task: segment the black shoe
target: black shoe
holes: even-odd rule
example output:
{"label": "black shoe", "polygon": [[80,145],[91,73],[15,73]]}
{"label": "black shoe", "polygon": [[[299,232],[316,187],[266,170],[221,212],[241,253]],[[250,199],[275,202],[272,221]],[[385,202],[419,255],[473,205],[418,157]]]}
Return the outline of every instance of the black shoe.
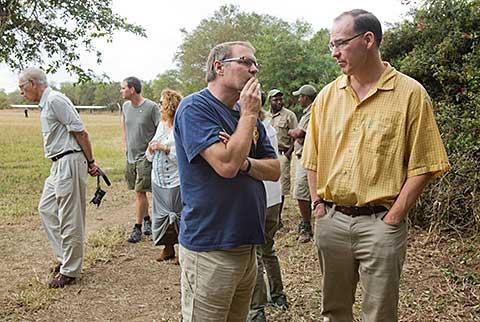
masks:
{"label": "black shoe", "polygon": [[262,308],[262,310],[257,312],[251,316],[249,315],[247,322],[267,322],[264,310]]}
{"label": "black shoe", "polygon": [[130,235],[127,240],[128,242],[132,243],[136,243],[140,241],[142,237],[142,233],[140,228],[134,226],[134,227]]}
{"label": "black shoe", "polygon": [[152,233],[152,224],[150,219],[144,219],[143,224],[143,234],[147,236],[151,235]]}
{"label": "black shoe", "polygon": [[289,306],[286,296],[283,294],[271,299],[271,302],[270,302],[273,307],[279,309],[283,310],[287,310]]}

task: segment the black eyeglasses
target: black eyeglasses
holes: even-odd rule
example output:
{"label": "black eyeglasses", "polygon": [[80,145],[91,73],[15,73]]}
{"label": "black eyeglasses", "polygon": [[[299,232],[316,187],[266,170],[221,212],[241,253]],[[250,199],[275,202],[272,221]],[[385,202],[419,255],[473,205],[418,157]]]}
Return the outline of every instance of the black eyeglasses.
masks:
{"label": "black eyeglasses", "polygon": [[243,56],[241,57],[228,58],[220,61],[223,63],[230,62],[237,62],[249,68],[253,65],[254,66],[258,69],[260,68],[260,66],[257,61],[253,59],[248,57]]}
{"label": "black eyeglasses", "polygon": [[330,51],[331,51],[332,53],[335,48],[340,49],[344,48],[349,42],[358,37],[366,33],[367,32],[362,32],[357,34],[352,37],[345,39],[340,39],[333,42],[330,42],[328,45]]}

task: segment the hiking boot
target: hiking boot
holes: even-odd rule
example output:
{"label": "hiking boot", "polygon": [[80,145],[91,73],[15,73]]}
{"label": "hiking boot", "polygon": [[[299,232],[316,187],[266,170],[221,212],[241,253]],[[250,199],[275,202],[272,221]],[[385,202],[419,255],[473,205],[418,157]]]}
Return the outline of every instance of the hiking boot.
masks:
{"label": "hiking boot", "polygon": [[286,296],[283,294],[280,295],[276,297],[271,300],[270,304],[275,308],[283,310],[287,310],[289,306]]}
{"label": "hiking boot", "polygon": [[152,234],[152,223],[150,219],[148,218],[149,219],[144,218],[143,223],[143,234],[147,236],[148,236]]}
{"label": "hiking boot", "polygon": [[178,258],[175,255],[175,251],[173,247],[164,247],[160,255],[156,260],[156,261],[160,262],[169,260]]}
{"label": "hiking boot", "polygon": [[266,318],[265,314],[264,309],[263,309],[259,311],[253,314],[253,315],[248,317],[247,322],[266,322]]}
{"label": "hiking boot", "polygon": [[299,240],[301,243],[306,243],[310,241],[313,236],[312,230],[310,222],[302,222],[299,227],[299,231],[300,235]]}
{"label": "hiking boot", "polygon": [[57,274],[57,275],[50,280],[48,284],[49,288],[62,288],[66,286],[67,285],[73,284],[75,282],[75,278],[64,275],[60,273]]}
{"label": "hiking boot", "polygon": [[135,226],[134,227],[130,235],[127,240],[127,241],[131,243],[135,243],[139,242],[142,238],[142,233],[140,228]]}

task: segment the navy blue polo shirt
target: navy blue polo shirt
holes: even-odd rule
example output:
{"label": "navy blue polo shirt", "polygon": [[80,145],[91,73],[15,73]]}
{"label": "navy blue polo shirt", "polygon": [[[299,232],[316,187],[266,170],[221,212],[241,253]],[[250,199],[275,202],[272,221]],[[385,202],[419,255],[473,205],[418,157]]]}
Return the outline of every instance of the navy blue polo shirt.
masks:
{"label": "navy blue polo shirt", "polygon": [[[264,243],[264,228],[266,204],[266,196],[264,186],[262,182],[239,172],[236,177],[229,179],[221,177],[215,171],[200,154],[205,149],[211,145],[220,141],[219,136],[219,131],[225,131],[231,135],[236,128],[240,117],[240,112],[229,108],[213,96],[207,88],[202,91],[192,94],[182,100],[175,116],[174,131],[177,157],[179,170],[181,193],[184,206],[181,214],[179,240],[181,246],[194,251],[207,251],[234,248],[243,245]],[[257,127],[259,134],[258,142],[252,145],[249,157],[257,159],[276,158],[275,151],[271,145],[262,122],[257,120]]]}

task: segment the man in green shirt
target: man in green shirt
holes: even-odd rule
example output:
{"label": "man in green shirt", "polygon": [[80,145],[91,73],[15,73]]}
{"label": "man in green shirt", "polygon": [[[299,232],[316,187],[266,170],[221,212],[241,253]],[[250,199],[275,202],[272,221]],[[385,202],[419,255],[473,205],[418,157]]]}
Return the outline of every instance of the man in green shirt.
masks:
{"label": "man in green shirt", "polygon": [[151,235],[151,222],[148,212],[148,201],[146,193],[151,191],[151,163],[146,159],[145,154],[148,144],[152,140],[159,122],[160,116],[158,105],[152,101],[144,98],[141,94],[142,87],[139,79],[135,77],[128,77],[121,83],[121,94],[123,98],[127,100],[123,105],[122,112],[123,134],[123,146],[127,161],[125,176],[129,190],[134,190],[136,195],[136,220],[132,232],[128,238],[128,242],[135,243],[141,240],[142,234],[142,221],[144,235]]}

